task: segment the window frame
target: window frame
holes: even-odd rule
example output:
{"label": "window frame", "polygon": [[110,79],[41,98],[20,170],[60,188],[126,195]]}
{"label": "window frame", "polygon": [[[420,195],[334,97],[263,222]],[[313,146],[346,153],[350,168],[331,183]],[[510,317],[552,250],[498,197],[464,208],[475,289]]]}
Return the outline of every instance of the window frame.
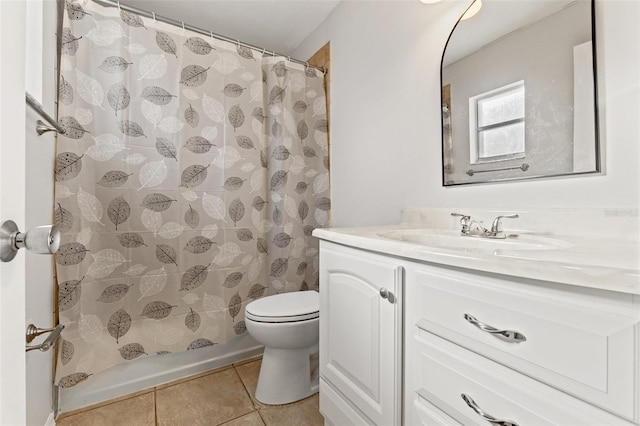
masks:
{"label": "window frame", "polygon": [[[520,122],[525,123],[525,117],[508,120],[484,126],[477,125],[480,121],[478,103],[481,101],[492,98],[512,92],[516,89],[521,89],[523,93],[523,102],[525,97],[525,88],[524,79],[519,81],[491,90],[469,98],[469,124],[470,146],[470,164],[481,164],[508,160],[525,158],[526,148],[526,138],[523,139],[523,150],[507,154],[484,157],[478,156],[481,151],[479,144],[481,132],[488,130],[509,126]],[[526,104],[522,106],[526,108]]]}

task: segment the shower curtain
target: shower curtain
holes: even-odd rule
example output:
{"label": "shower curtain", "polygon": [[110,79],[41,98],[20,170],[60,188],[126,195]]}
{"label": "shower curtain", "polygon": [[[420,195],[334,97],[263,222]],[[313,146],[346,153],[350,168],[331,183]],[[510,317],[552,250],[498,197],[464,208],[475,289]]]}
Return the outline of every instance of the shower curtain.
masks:
{"label": "shower curtain", "polygon": [[63,27],[59,91],[59,120],[66,132],[58,137],[55,177],[55,219],[62,232],[62,243],[56,257],[59,320],[65,327],[60,344],[55,383],[68,388],[111,366],[141,358],[221,344],[246,331],[243,319],[247,302],[275,293],[318,288],[318,247],[311,231],[329,224],[330,212],[326,109],[322,72],[278,57],[263,57],[261,52],[148,19],[121,10],[86,2],[66,2]]}

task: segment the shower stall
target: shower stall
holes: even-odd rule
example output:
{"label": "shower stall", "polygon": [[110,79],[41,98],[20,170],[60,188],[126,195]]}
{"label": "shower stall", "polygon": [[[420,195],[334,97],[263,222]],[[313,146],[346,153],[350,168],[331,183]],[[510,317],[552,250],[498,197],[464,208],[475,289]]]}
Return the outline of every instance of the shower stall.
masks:
{"label": "shower stall", "polygon": [[57,119],[64,132],[58,132],[55,157],[55,222],[61,232],[61,244],[55,259],[57,290],[54,313],[65,327],[58,343],[55,379],[59,411],[68,411],[257,355],[263,350],[246,332],[243,307],[254,299],[281,292],[318,289],[318,249],[311,232],[330,223],[329,171],[324,70],[286,56],[165,17],[107,0],[60,2],[58,108]]}

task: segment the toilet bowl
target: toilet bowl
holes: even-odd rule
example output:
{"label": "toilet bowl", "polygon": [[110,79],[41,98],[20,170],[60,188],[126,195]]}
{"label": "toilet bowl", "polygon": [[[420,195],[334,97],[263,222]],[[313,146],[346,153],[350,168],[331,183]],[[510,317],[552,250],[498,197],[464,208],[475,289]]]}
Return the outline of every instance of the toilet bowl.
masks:
{"label": "toilet bowl", "polygon": [[255,397],[261,403],[273,405],[290,403],[307,397],[317,392],[318,388],[317,378],[312,380],[310,357],[317,348],[319,337],[319,294],[315,291],[303,291],[272,295],[249,303],[245,309],[245,323],[249,334],[257,341],[265,346]]}

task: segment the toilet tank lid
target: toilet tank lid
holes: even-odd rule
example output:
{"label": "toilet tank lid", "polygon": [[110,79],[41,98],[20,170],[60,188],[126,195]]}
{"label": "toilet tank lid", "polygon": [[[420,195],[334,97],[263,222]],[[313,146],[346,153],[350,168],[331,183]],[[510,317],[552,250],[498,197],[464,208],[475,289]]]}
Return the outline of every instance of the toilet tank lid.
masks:
{"label": "toilet tank lid", "polygon": [[246,312],[255,316],[268,317],[291,317],[314,313],[319,311],[319,293],[315,291],[296,291],[298,292],[282,293],[266,297],[253,301],[246,306]]}

